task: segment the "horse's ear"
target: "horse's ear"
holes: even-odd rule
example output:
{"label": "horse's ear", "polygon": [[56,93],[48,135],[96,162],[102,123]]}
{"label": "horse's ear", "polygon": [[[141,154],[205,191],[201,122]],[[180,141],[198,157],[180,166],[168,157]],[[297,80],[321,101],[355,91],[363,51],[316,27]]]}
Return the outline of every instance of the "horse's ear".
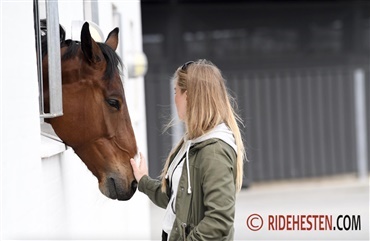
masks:
{"label": "horse's ear", "polygon": [[118,37],[119,29],[117,26],[115,29],[110,32],[105,42],[105,43],[109,46],[114,50],[116,50],[118,45]]}
{"label": "horse's ear", "polygon": [[86,21],[83,25],[81,32],[81,48],[84,55],[90,63],[96,63],[100,61],[101,59],[101,54],[102,56],[100,49],[98,45],[91,36],[89,28],[89,25]]}

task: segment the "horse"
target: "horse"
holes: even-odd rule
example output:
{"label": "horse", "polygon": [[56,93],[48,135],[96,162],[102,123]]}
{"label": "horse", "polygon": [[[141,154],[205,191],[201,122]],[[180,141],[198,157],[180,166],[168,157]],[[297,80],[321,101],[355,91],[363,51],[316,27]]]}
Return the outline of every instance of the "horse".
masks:
{"label": "horse", "polygon": [[[60,117],[45,119],[53,128],[58,137],[67,145],[71,147],[98,180],[100,192],[110,199],[129,200],[135,193],[137,186],[130,163],[130,159],[137,155],[137,145],[128,110],[123,86],[120,75],[120,67],[122,67],[122,61],[115,51],[118,45],[118,27],[112,30],[104,43],[96,42],[90,34],[89,25],[86,21],[81,28],[81,41],[65,40],[65,30],[60,25],[60,41],[63,113]],[[48,111],[49,105],[48,91],[47,34],[46,21],[41,21],[41,30],[44,34],[41,38],[42,51],[43,85],[45,111]]]}

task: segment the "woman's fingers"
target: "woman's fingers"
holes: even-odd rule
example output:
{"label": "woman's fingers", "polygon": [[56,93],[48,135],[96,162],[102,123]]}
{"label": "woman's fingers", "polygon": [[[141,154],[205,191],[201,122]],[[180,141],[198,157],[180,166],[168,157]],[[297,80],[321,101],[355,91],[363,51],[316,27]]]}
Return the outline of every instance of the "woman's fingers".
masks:
{"label": "woman's fingers", "polygon": [[138,183],[142,177],[142,176],[147,175],[148,175],[148,171],[145,158],[144,157],[140,151],[139,155],[140,159],[139,161],[139,165],[132,157],[130,160],[131,165],[134,173],[135,179],[136,179]]}

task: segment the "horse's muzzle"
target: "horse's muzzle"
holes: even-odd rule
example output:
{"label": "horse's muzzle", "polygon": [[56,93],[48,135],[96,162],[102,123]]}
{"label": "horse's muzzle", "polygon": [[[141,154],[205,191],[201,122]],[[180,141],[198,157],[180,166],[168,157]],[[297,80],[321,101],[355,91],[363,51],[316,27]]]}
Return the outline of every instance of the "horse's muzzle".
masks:
{"label": "horse's muzzle", "polygon": [[101,187],[100,189],[102,193],[106,196],[111,199],[116,199],[121,201],[125,201],[130,199],[134,194],[137,188],[137,184],[136,180],[132,181],[130,185],[124,185],[124,181],[122,179],[108,178],[105,185],[103,185],[103,190]]}

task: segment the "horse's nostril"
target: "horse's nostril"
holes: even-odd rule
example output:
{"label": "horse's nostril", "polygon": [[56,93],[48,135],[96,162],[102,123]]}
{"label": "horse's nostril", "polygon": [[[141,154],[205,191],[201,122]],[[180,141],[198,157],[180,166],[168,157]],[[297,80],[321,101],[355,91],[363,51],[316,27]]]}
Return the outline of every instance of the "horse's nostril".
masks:
{"label": "horse's nostril", "polygon": [[113,199],[116,199],[117,197],[117,193],[115,180],[113,178],[109,178],[108,181],[109,197]]}
{"label": "horse's nostril", "polygon": [[131,185],[132,190],[135,191],[137,189],[137,185],[138,185],[137,181],[133,181]]}

